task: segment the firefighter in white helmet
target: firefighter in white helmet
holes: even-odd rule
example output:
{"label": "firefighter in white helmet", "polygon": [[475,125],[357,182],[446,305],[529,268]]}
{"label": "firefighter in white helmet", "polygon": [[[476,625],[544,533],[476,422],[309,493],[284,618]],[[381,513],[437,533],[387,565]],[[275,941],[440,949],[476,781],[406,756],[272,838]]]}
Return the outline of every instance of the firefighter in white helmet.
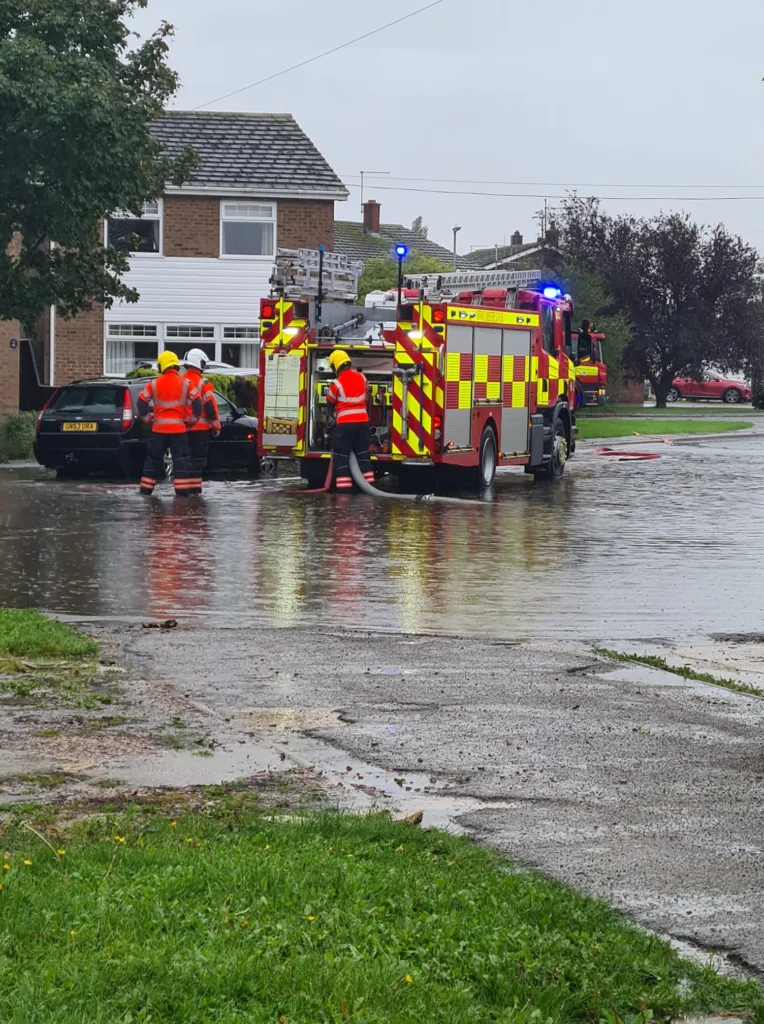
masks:
{"label": "firefighter in white helmet", "polygon": [[202,414],[198,421],[188,432],[188,438],[194,475],[200,479],[207,465],[210,437],[219,437],[221,430],[218,407],[215,397],[213,384],[203,376],[209,361],[205,352],[198,348],[186,352],[183,362],[186,368],[185,378],[197,391],[202,401]]}

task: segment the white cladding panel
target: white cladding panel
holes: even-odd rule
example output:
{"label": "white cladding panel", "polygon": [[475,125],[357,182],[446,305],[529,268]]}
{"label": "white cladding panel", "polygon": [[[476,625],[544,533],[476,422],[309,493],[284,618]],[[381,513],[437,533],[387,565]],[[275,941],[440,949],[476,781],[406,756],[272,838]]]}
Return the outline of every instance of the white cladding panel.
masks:
{"label": "white cladding panel", "polygon": [[131,259],[131,272],[124,277],[125,283],[139,292],[140,298],[136,304],[118,303],[105,312],[106,323],[154,323],[159,321],[198,324],[212,323],[257,324],[260,318],[259,305],[261,298],[269,295],[273,258],[237,260],[146,256]]}

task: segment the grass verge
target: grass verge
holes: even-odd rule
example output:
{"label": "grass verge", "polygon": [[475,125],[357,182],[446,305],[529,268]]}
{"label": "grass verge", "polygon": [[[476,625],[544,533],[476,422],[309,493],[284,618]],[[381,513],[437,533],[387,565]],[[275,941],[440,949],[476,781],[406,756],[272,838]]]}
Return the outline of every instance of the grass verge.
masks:
{"label": "grass verge", "polygon": [[594,648],[594,653],[618,661],[636,663],[669,672],[684,678],[720,686],[735,691],[764,698],[764,691],[729,678],[716,676],[710,673],[696,671],[687,665],[681,666],[675,666],[668,663],[662,656],[629,654],[606,648]]}
{"label": "grass verge", "polygon": [[65,1020],[226,1024],[343,1024],[498,1022],[502,1024],[669,1020],[685,1011],[736,1010],[764,1022],[764,1003],[758,985],[722,979],[712,969],[682,960],[667,943],[630,925],[609,907],[507,863],[464,839],[391,821],[386,815],[359,817],[318,814],[277,820],[223,803],[206,812],[169,817],[141,813],[95,818],[38,836],[19,823],[4,826],[0,848],[6,850],[0,899],[0,1019],[50,1024]]}
{"label": "grass verge", "polygon": [[586,418],[599,418],[617,416],[628,416],[636,418],[658,418],[665,417],[676,418],[685,416],[690,418],[703,417],[723,417],[754,414],[759,411],[749,406],[732,406],[716,402],[694,407],[686,407],[682,403],[670,405],[661,409],[651,406],[620,404],[614,404],[603,407],[588,407],[578,410],[577,415]]}
{"label": "grass verge", "polygon": [[647,419],[621,418],[595,418],[577,417],[578,437],[582,440],[589,439],[655,435],[660,436],[672,434],[706,434],[721,433],[753,427],[752,422],[745,421],[734,422],[710,419],[705,421],[676,419],[666,420],[657,418]]}
{"label": "grass verge", "polygon": [[0,657],[41,658],[54,658],[77,659],[95,656],[97,648],[95,642],[65,625],[32,610],[17,610],[0,608]]}

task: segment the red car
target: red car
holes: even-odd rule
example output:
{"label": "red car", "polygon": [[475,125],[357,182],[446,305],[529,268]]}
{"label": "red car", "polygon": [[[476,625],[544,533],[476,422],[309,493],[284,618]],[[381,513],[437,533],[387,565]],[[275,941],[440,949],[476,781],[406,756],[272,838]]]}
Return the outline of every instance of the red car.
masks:
{"label": "red car", "polygon": [[751,401],[752,395],[751,388],[742,381],[724,378],[717,374],[711,372],[702,374],[700,378],[696,380],[685,378],[675,378],[667,396],[668,402],[674,402],[680,399],[719,400],[729,404],[735,404]]}

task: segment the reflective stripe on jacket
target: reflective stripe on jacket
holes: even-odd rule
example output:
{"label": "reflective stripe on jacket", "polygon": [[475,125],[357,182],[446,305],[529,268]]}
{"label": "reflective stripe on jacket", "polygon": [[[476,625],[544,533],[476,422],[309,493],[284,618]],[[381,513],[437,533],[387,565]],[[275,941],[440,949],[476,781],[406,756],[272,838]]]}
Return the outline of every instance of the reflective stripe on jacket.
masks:
{"label": "reflective stripe on jacket", "polygon": [[368,395],[368,386],[365,376],[361,372],[348,367],[341,372],[337,378],[331,382],[327,391],[327,400],[335,409],[337,423],[367,423],[369,419],[367,407]]}
{"label": "reflective stripe on jacket", "polygon": [[176,368],[171,368],[156,379],[149,380],[138,398],[138,412],[143,422],[152,422],[152,432],[165,434],[182,433],[197,423],[202,411],[201,399],[196,389],[185,378],[181,377]]}
{"label": "reflective stripe on jacket", "polygon": [[202,402],[202,414],[198,422],[190,429],[194,431],[219,431],[221,427],[218,408],[213,384],[203,376],[199,370],[190,366],[183,377],[197,390]]}

